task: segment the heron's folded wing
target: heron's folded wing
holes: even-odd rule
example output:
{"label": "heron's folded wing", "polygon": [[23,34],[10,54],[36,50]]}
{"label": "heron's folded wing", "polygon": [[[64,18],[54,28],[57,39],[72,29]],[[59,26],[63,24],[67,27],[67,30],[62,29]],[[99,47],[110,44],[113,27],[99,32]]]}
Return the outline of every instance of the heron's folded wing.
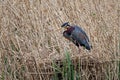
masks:
{"label": "heron's folded wing", "polygon": [[84,30],[80,27],[79,26],[75,26],[75,29],[79,32],[77,33],[82,33],[79,35],[84,35],[84,36],[88,41],[89,43],[89,39],[87,35]]}

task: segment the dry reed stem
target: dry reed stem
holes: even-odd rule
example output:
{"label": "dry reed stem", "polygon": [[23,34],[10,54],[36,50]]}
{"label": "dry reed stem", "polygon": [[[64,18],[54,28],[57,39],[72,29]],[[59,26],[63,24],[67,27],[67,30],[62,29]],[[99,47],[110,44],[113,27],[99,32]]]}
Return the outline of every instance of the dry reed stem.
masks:
{"label": "dry reed stem", "polygon": [[[120,52],[119,46],[120,24],[119,26],[120,20],[120,1],[118,0],[51,0],[18,0],[1,0],[0,3],[0,62],[1,66],[0,67],[0,72],[1,78],[3,73],[6,73],[5,79],[11,79],[12,77],[12,73],[10,77],[6,75],[10,73],[7,70],[8,66],[12,67],[11,71],[17,70],[18,71],[22,66],[23,65],[28,68],[26,73],[29,73],[29,69],[26,62],[30,62],[31,57],[35,57],[32,59],[33,63],[31,64],[35,67],[35,71],[39,72],[40,63],[48,62],[54,60],[58,60],[64,58],[64,55],[66,50],[70,52],[71,57],[75,57],[78,56],[79,58],[83,58],[83,56],[87,56],[92,58],[101,62],[108,61],[118,61],[120,57],[119,50]],[[63,29],[60,29],[61,23],[68,21],[72,24],[74,25],[76,24],[82,27],[87,33],[90,38],[91,43],[93,46],[93,48],[91,52],[86,51],[82,47],[82,51],[79,55],[78,53],[78,49],[74,46],[74,44],[67,40],[62,36]],[[31,76],[27,74],[27,79],[31,79]],[[40,75],[37,75],[38,79],[41,79]],[[37,64],[33,65],[35,62]],[[17,69],[15,65],[17,65]],[[23,70],[23,74],[25,73]],[[22,79],[22,74],[21,77]]]}

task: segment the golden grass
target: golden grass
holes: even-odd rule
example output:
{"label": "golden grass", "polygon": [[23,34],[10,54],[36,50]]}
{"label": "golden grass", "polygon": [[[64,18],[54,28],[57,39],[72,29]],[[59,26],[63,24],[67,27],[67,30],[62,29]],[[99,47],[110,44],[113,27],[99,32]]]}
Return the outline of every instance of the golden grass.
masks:
{"label": "golden grass", "polygon": [[[120,56],[119,51],[119,32],[120,28],[119,24],[120,6],[120,1],[118,0],[34,0],[2,0],[4,1],[0,1],[0,62],[0,71],[0,75],[3,80],[8,80],[13,79],[11,78],[17,79],[16,74],[19,75],[19,79],[23,79],[30,80],[32,79],[37,80],[42,80],[41,76],[40,78],[33,76],[35,75],[29,75],[33,73],[35,74],[40,73],[39,69],[41,66],[46,67],[44,68],[50,67],[50,65],[46,66],[45,62],[48,62],[54,60],[58,60],[64,58],[64,55],[66,50],[70,52],[71,57],[75,58],[78,57],[80,58],[89,57],[100,62],[109,61],[118,61]],[[61,23],[68,21],[72,24],[76,24],[81,26],[86,32],[90,38],[91,43],[93,47],[93,49],[89,52],[83,49],[82,50],[80,54],[78,54],[78,50],[77,47],[75,47],[73,43],[65,39],[62,35],[63,29],[60,29]],[[22,76],[25,75],[25,77]],[[23,69],[25,68],[26,70]],[[36,75],[39,76],[41,75]]]}

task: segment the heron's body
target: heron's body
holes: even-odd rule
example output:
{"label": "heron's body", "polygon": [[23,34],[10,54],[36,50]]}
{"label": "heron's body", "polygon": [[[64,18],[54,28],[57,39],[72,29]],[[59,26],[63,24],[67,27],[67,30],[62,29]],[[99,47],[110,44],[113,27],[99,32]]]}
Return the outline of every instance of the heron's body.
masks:
{"label": "heron's body", "polygon": [[88,50],[92,49],[91,48],[91,46],[89,44],[89,39],[85,32],[81,27],[77,26],[71,26],[67,27],[67,29],[63,32],[63,36],[74,43],[77,47],[83,46],[84,47]]}

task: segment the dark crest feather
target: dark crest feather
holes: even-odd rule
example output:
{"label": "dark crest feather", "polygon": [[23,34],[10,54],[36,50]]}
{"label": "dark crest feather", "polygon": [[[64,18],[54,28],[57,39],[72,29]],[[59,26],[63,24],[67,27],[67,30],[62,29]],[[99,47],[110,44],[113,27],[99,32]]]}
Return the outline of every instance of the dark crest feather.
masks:
{"label": "dark crest feather", "polygon": [[62,24],[61,27],[69,26],[69,22],[66,22]]}

